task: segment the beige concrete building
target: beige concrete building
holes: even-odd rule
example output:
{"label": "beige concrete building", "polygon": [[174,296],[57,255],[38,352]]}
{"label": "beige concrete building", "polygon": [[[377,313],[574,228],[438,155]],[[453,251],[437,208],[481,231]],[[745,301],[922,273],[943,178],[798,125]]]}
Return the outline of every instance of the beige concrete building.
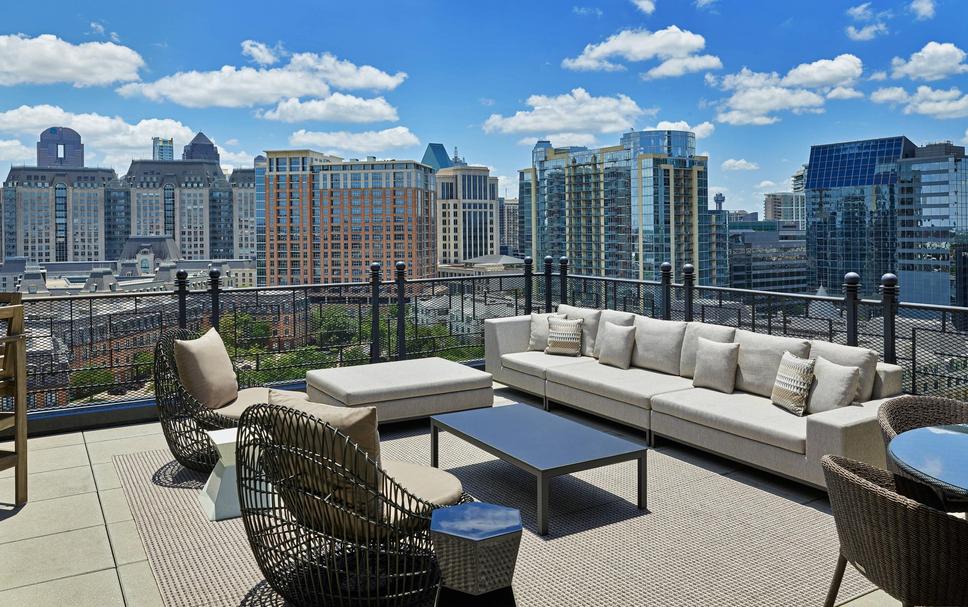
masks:
{"label": "beige concrete building", "polygon": [[437,173],[437,264],[458,264],[465,260],[499,253],[499,221],[498,178],[490,176],[488,167],[460,165],[440,169]]}

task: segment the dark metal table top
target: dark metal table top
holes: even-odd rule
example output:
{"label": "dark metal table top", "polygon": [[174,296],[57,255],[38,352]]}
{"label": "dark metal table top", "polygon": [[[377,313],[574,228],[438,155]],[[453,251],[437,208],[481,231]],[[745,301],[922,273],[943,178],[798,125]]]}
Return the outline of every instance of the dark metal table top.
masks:
{"label": "dark metal table top", "polygon": [[498,505],[480,502],[472,502],[444,508],[438,508],[433,511],[431,522],[431,531],[478,541],[521,531],[522,527],[521,518],[519,510]]}
{"label": "dark metal table top", "polygon": [[573,466],[582,466],[595,461],[644,453],[647,447],[525,404],[514,404],[431,416],[432,423],[442,429],[450,431],[472,442],[481,443],[536,471],[563,471]]}
{"label": "dark metal table top", "polygon": [[898,435],[889,443],[889,453],[894,462],[904,471],[921,481],[957,496],[968,496],[968,424],[925,427],[909,430]]}

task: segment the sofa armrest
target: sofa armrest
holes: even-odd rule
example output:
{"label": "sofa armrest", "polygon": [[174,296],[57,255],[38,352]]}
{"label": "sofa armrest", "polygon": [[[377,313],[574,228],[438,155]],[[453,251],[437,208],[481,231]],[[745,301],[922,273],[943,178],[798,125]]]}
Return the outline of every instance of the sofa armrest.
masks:
{"label": "sofa armrest", "polygon": [[900,395],[903,389],[903,368],[897,365],[880,362],[878,362],[876,369],[875,378],[872,395],[871,399],[882,399]]}
{"label": "sofa armrest", "polygon": [[884,400],[875,400],[818,413],[811,414],[806,417],[806,453],[812,467],[811,474],[817,476],[822,482],[823,476],[819,461],[825,454],[833,454],[864,462],[882,468],[886,466],[885,447],[880,427],[877,418],[877,411]]}
{"label": "sofa armrest", "polygon": [[485,370],[493,375],[498,374],[502,367],[500,357],[504,354],[527,351],[530,344],[530,315],[485,320],[484,327],[485,357]]}

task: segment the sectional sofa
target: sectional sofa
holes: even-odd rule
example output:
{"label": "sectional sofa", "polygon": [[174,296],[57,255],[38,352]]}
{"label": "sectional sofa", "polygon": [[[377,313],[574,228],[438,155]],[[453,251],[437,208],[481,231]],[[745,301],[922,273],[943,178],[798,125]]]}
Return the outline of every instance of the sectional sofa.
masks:
{"label": "sectional sofa", "polygon": [[[660,435],[817,487],[826,488],[820,461],[824,454],[835,454],[885,467],[885,451],[876,416],[880,404],[901,392],[903,370],[899,366],[882,363],[871,350],[817,341],[761,334],[719,325],[654,320],[649,325],[655,335],[636,336],[636,348],[645,348],[650,356],[637,358],[640,365],[624,369],[598,363],[591,347],[585,347],[580,357],[550,355],[529,348],[531,317],[521,316],[485,321],[485,366],[495,381],[540,396],[546,401],[582,410],[649,432],[650,439]],[[769,394],[782,356],[786,350],[803,357],[822,357],[835,364],[860,367],[860,381],[855,404],[799,417],[772,404]],[[699,336],[714,341],[740,343],[737,370],[737,389],[730,394],[692,386]],[[605,318],[617,324],[633,324],[634,316],[625,312],[604,311]],[[561,306],[571,317],[595,314],[595,310]]]}

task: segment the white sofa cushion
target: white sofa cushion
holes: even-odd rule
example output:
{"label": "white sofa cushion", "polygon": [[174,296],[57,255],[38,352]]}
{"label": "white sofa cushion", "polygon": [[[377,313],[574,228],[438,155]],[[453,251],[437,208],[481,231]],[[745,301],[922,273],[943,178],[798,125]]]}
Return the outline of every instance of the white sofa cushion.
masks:
{"label": "white sofa cushion", "polygon": [[558,305],[558,314],[564,314],[567,319],[572,320],[582,320],[581,341],[581,355],[588,356],[592,356],[594,352],[600,321],[602,314],[602,310],[598,309],[576,307],[565,304]]}
{"label": "white sofa cushion", "polygon": [[810,358],[814,359],[821,357],[834,364],[845,366],[858,367],[860,374],[858,391],[856,396],[852,399],[861,402],[871,400],[876,376],[878,360],[878,354],[872,350],[866,348],[854,347],[817,340],[811,341]]}
{"label": "white sofa cushion", "polygon": [[547,381],[574,388],[640,407],[649,408],[652,398],[658,394],[691,388],[691,382],[684,378],[636,368],[632,368],[625,370],[601,364],[592,359],[579,363],[547,369]]}
{"label": "white sofa cushion", "polygon": [[702,337],[711,341],[725,343],[732,342],[735,334],[735,328],[698,322],[689,322],[684,333],[681,352],[679,374],[683,377],[693,378],[695,367],[698,338]]}
{"label": "white sofa cushion", "polygon": [[543,352],[547,345],[549,330],[549,319],[552,317],[564,318],[564,314],[552,313],[531,313],[529,349],[533,351],[539,351]]}
{"label": "white sofa cushion", "polygon": [[600,354],[600,348],[599,341],[605,323],[610,323],[621,326],[633,326],[635,315],[631,313],[606,309],[602,311],[602,314],[599,321],[599,334],[596,338],[595,346],[593,350],[593,356],[598,358]]}
{"label": "white sofa cushion", "polygon": [[607,321],[601,322],[596,344],[598,358],[600,363],[628,370],[630,366],[635,340],[635,328],[630,326],[620,326]]}
{"label": "white sofa cushion", "polygon": [[682,344],[686,327],[686,322],[655,319],[643,316],[635,316],[635,346],[632,356],[632,364],[637,367],[659,371],[674,375],[680,375],[680,361]]}
{"label": "white sofa cushion", "polygon": [[[806,436],[807,418],[794,416],[772,404],[768,398],[741,392],[727,394],[704,388],[695,388],[687,390],[672,392],[655,396],[651,400],[652,410],[687,421],[801,454],[806,453]],[[715,450],[715,446],[710,444],[709,449]]]}
{"label": "white sofa cushion", "polygon": [[739,345],[735,343],[724,343],[716,342],[699,337],[696,364],[693,380],[693,386],[710,388],[725,393],[730,393],[734,392]]}
{"label": "white sofa cushion", "polygon": [[785,351],[801,358],[807,358],[811,346],[807,340],[755,333],[743,330],[736,330],[734,341],[740,345],[736,375],[735,389],[770,398],[781,359]]}
{"label": "white sofa cushion", "polygon": [[578,358],[558,356],[535,351],[522,352],[505,354],[501,356],[502,365],[507,368],[522,373],[543,379],[546,379],[546,371],[551,368],[567,365],[573,365],[579,362],[587,361],[596,362],[589,357],[578,357]]}
{"label": "white sofa cushion", "polygon": [[814,378],[807,402],[807,414],[827,411],[849,405],[855,400],[860,379],[860,371],[858,367],[852,366],[839,365],[829,361],[822,357],[815,359]]}

